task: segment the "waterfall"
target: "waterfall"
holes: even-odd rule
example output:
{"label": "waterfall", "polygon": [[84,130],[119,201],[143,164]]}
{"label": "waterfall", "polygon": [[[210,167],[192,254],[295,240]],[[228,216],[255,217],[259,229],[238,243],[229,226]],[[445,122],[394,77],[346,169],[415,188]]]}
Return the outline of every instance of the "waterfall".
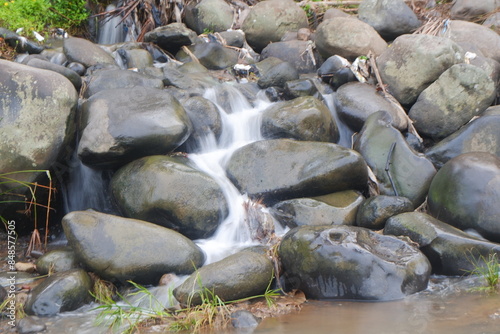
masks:
{"label": "waterfall", "polygon": [[[263,139],[260,132],[261,118],[261,112],[270,105],[269,101],[260,96],[253,107],[240,91],[229,84],[225,84],[207,90],[204,97],[215,103],[218,107],[222,119],[223,131],[218,142],[212,134],[199,141],[201,149],[200,153],[189,154],[189,158],[196,164],[199,169],[212,177],[221,187],[228,202],[229,214],[211,238],[195,241],[203,249],[207,256],[206,264],[217,261],[244,247],[256,244],[252,239],[247,220],[247,216],[244,204],[249,200],[245,194],[241,194],[227,177],[225,171],[225,167],[233,152],[239,148],[252,142]],[[222,108],[221,91],[228,98],[231,111],[230,114]],[[275,223],[276,233],[282,233],[282,227]]]}
{"label": "waterfall", "polygon": [[[98,38],[98,44],[113,44],[123,42],[125,41],[125,26],[123,22],[119,22],[122,20],[122,16],[116,15],[111,17],[110,15],[106,15],[99,23]],[[106,8],[106,12],[116,9],[116,4],[109,4]]]}

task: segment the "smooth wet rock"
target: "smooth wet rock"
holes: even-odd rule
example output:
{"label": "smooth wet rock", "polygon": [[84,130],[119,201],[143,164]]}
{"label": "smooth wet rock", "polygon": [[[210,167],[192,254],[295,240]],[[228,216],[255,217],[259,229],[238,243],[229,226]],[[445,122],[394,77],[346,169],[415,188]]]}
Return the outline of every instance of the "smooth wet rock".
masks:
{"label": "smooth wet rock", "polygon": [[[203,66],[210,70],[221,70],[234,65],[238,63],[239,52],[233,49],[225,47],[219,43],[213,42],[207,43],[198,43],[188,46],[189,51],[194,55]],[[176,59],[183,62],[187,62],[191,61],[191,57],[184,51],[182,50],[176,54]]]}
{"label": "smooth wet rock", "polygon": [[82,84],[82,80],[79,74],[72,70],[66,67],[49,62],[34,58],[27,62],[27,65],[38,68],[53,71],[62,75],[66,77],[75,87],[78,91],[80,89]]}
{"label": "smooth wet rock", "polygon": [[339,138],[339,130],[327,106],[315,97],[307,96],[297,98],[289,101],[279,102],[268,107],[262,113],[261,133],[264,138],[272,139],[277,138],[289,138],[298,140],[309,141],[337,142]]}
{"label": "smooth wet rock", "polygon": [[238,328],[249,329],[254,328],[258,326],[260,322],[260,319],[255,316],[250,312],[246,310],[239,310],[232,313],[231,314],[231,323],[234,328]]}
{"label": "smooth wet rock", "polygon": [[41,275],[45,275],[50,273],[59,272],[63,272],[80,267],[74,251],[70,248],[64,248],[53,250],[46,253],[36,260],[35,264],[37,272]]}
{"label": "smooth wet rock", "polygon": [[437,79],[446,70],[453,65],[463,62],[462,49],[450,39],[446,38],[422,34],[406,34],[398,37],[394,41],[376,60],[382,80],[388,86],[388,90],[401,104],[406,105],[414,103],[421,92]]}
{"label": "smooth wet rock", "polygon": [[[151,76],[128,70],[113,69],[109,70],[102,70],[98,71],[93,75],[91,76],[84,93],[85,97],[87,98],[102,91],[111,89],[128,88],[130,89],[142,87],[162,89],[164,86],[162,80]],[[123,96],[116,102],[120,103],[120,101],[125,100],[129,97]]]}
{"label": "smooth wet rock", "polygon": [[470,274],[472,270],[476,269],[475,263],[480,265],[484,264],[484,259],[488,259],[489,255],[495,253],[500,256],[500,245],[498,244],[479,239],[439,220],[438,220],[427,214],[418,212],[412,212],[399,214],[388,219],[384,229],[384,234],[389,235],[406,236],[418,244],[421,250],[428,258],[432,265],[433,273],[445,275],[458,275],[460,276]]}
{"label": "smooth wet rock", "polygon": [[194,273],[189,276],[184,283],[174,289],[173,293],[176,299],[183,305],[194,305],[201,304],[201,299],[200,294],[206,289],[225,301],[231,301],[253,296],[263,294],[274,276],[274,267],[272,262],[266,254],[245,250],[229,256],[219,261],[204,266],[200,268]]}
{"label": "smooth wet rock", "polygon": [[379,196],[374,196],[367,199],[359,206],[356,217],[356,225],[362,227],[373,229],[382,229],[384,226],[388,218],[404,212],[410,212],[414,210],[414,205],[409,199],[399,196],[393,196],[377,195]]}
{"label": "smooth wet rock", "polygon": [[303,226],[292,229],[284,237],[279,247],[279,253],[283,268],[287,289],[297,288],[304,292],[307,298],[317,299],[395,300],[403,298],[407,295],[424,290],[427,286],[431,269],[430,263],[417,247],[395,237],[384,236],[360,227],[338,225],[340,226]]}
{"label": "smooth wet rock", "polygon": [[359,192],[350,190],[334,193],[327,195],[309,198],[298,198],[282,201],[275,204],[272,208],[272,214],[281,224],[292,228],[305,225],[354,225],[356,218],[356,213],[364,198]]}
{"label": "smooth wet rock", "polygon": [[121,49],[116,52],[121,52],[125,61],[126,67],[130,69],[140,69],[142,70],[149,67],[153,67],[153,58],[150,52],[144,49],[135,49],[127,50]]}
{"label": "smooth wet rock", "polygon": [[[163,67],[163,83],[167,86],[173,86],[186,91],[190,94],[197,94],[202,95],[206,89],[217,84],[208,74],[208,70],[203,65],[199,64],[199,68],[195,71],[195,69],[187,71],[183,70],[183,66],[178,66],[174,64],[168,64]],[[184,65],[191,64],[192,63],[187,63]]]}
{"label": "smooth wet rock", "polygon": [[188,139],[186,143],[187,146],[196,148],[200,142],[202,140],[208,136],[213,136],[217,141],[222,133],[222,120],[217,107],[214,103],[207,99],[200,96],[195,96],[186,100],[183,104],[185,110],[190,119],[193,126],[193,130],[191,135]]}
{"label": "smooth wet rock", "polygon": [[120,217],[92,211],[74,211],[64,217],[62,223],[69,244],[87,268],[105,279],[122,283],[131,280],[140,284],[157,284],[164,273],[185,274],[189,274],[204,263],[204,252],[189,239],[174,231],[148,222]]}
{"label": "smooth wet rock", "polygon": [[365,0],[359,5],[358,12],[358,18],[362,21],[373,27],[385,40],[390,41],[403,34],[410,34],[422,25],[417,16],[410,7],[406,4],[404,0]]}
{"label": "smooth wet rock", "polygon": [[367,56],[369,51],[373,52],[376,57],[382,54],[387,48],[387,44],[373,28],[365,22],[353,17],[335,17],[328,20],[324,20],[318,27],[316,31],[315,43],[318,50],[322,57],[326,59],[331,56],[338,55],[352,61],[359,56]]}
{"label": "smooth wet rock", "polygon": [[164,50],[172,54],[174,54],[178,52],[182,46],[187,46],[193,44],[197,39],[197,34],[192,30],[186,27],[185,23],[171,23],[165,26],[158,27],[144,35],[144,42],[151,42],[157,45]]}
{"label": "smooth wet rock", "polygon": [[496,115],[487,115],[488,111],[493,109],[488,108],[482,116],[470,122],[454,133],[436,144],[427,150],[425,154],[433,163],[439,169],[449,160],[462,154],[472,152],[487,152],[500,157],[500,132],[497,130],[500,129],[500,112]]}
{"label": "smooth wet rock", "polygon": [[[274,86],[278,87],[283,88],[287,82],[299,79],[299,74],[295,67],[291,64],[287,62],[281,62],[264,72],[261,72],[261,76],[257,82],[259,87],[263,89]],[[277,1],[273,0],[271,1]]]}
{"label": "smooth wet rock", "polygon": [[500,207],[497,203],[500,203],[500,158],[489,153],[479,152],[472,152],[460,155],[450,160],[441,168],[433,179],[429,189],[428,200],[428,206],[430,214],[444,222],[461,229],[472,229],[491,241],[500,242]]}
{"label": "smooth wet rock", "polygon": [[37,333],[42,332],[46,330],[46,325],[43,319],[40,318],[36,316],[26,316],[19,320],[17,324],[17,329],[19,334]]}
{"label": "smooth wet rock", "polygon": [[83,163],[90,166],[101,168],[116,168],[143,156],[169,153],[184,143],[191,133],[192,129],[191,121],[179,101],[167,92],[158,89],[142,87],[135,88],[111,89],[94,94],[82,104],[81,136],[78,147],[78,154]]}
{"label": "smooth wet rock", "polygon": [[264,48],[261,53],[261,57],[264,59],[271,56],[278,58],[289,63],[300,73],[311,73],[316,71],[320,61],[319,56],[315,50],[312,41],[290,40],[292,41],[284,41],[271,43]]}
{"label": "smooth wet rock", "polygon": [[441,139],[453,133],[468,122],[474,117],[486,110],[492,103],[496,96],[496,90],[494,82],[490,78],[483,70],[473,65],[467,64],[457,64],[452,66],[439,76],[439,78],[422,92],[415,103],[409,111],[408,115],[413,121],[415,127],[420,134],[437,139]]}
{"label": "smooth wet rock", "polygon": [[111,65],[116,66],[114,58],[103,49],[97,45],[88,40],[81,38],[72,37],[64,39],[63,49],[64,53],[70,62],[77,62],[82,64],[87,68],[92,66],[101,65]]}
{"label": "smooth wet rock", "polygon": [[39,54],[44,51],[44,46],[40,45],[34,41],[24,38],[26,37],[21,36],[14,32],[4,28],[0,26],[0,37],[4,39],[7,44],[11,47],[15,48],[16,52],[20,53]]}
{"label": "smooth wet rock", "polygon": [[25,312],[31,315],[46,316],[52,316],[58,313],[74,310],[90,302],[91,298],[90,292],[92,288],[92,282],[90,276],[82,269],[74,269],[72,270],[53,274],[45,279],[31,291],[25,306]]}
{"label": "smooth wet rock", "polygon": [[206,238],[212,235],[220,223],[228,214],[228,206],[222,190],[215,180],[206,174],[193,168],[189,160],[185,157],[151,156],[133,161],[120,169],[114,174],[111,184],[112,192],[117,204],[126,216],[147,221],[176,230],[192,239]]}
{"label": "smooth wet rock", "polygon": [[[354,143],[354,150],[360,152],[375,175],[378,181],[378,186],[382,195],[395,195],[409,198],[417,208],[423,202],[427,194],[432,179],[436,172],[435,168],[431,162],[422,154],[418,153],[411,149],[401,133],[391,125],[392,121],[391,117],[385,112],[379,111],[368,117],[363,128],[357,137]],[[391,181],[391,177],[394,183],[394,189]],[[389,173],[385,170],[388,169]]]}
{"label": "smooth wet rock", "polygon": [[231,28],[234,14],[231,6],[223,0],[201,0],[200,2],[188,3],[184,10],[184,20],[187,26],[198,34],[206,33],[207,31],[216,32],[225,31]]}
{"label": "smooth wet rock", "polygon": [[306,14],[298,5],[296,2],[289,0],[268,0],[259,2],[251,8],[250,12],[243,22],[242,29],[245,33],[247,42],[255,51],[260,52],[270,43],[280,41],[286,32],[308,27],[308,22]]}
{"label": "smooth wet rock", "polygon": [[393,120],[392,125],[399,130],[403,130],[407,128],[407,120],[396,107],[381,95],[377,90],[375,86],[366,83],[356,82],[343,84],[338,90],[335,99],[335,107],[340,118],[354,131],[359,132],[367,118],[372,114],[380,110],[388,112]]}
{"label": "smooth wet rock", "polygon": [[346,59],[337,55],[333,55],[335,56],[328,57],[319,68],[317,72],[318,76],[322,79],[323,82],[327,83],[331,86],[336,90],[343,85],[349,82],[358,82],[354,74],[350,68],[350,62]]}
{"label": "smooth wet rock", "polygon": [[469,0],[457,0],[453,2],[453,5],[450,10],[451,19],[457,20],[474,21],[472,20],[481,16],[489,13],[500,7],[500,2],[497,0],[485,0],[481,1]]}
{"label": "smooth wet rock", "polygon": [[357,152],[332,143],[296,141],[288,139],[258,141],[247,145],[235,151],[231,157],[226,168],[226,172],[229,178],[242,193],[247,193],[250,197],[262,198],[266,201],[275,201],[303,197],[318,196],[344,190],[364,190],[367,183],[367,170],[365,161]]}
{"label": "smooth wet rock", "polygon": [[292,99],[307,96],[311,96],[318,97],[319,93],[318,89],[315,84],[311,79],[299,79],[297,80],[289,81],[285,83],[284,91],[288,98]]}

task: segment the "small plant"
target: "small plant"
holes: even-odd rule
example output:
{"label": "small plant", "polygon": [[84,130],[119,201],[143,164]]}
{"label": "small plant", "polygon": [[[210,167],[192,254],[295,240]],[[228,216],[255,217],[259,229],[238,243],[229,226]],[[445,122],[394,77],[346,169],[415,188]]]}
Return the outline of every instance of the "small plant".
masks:
{"label": "small plant", "polygon": [[500,286],[500,264],[496,253],[490,253],[486,259],[483,255],[479,255],[479,261],[471,257],[471,262],[475,268],[468,273],[480,277],[484,278],[486,282],[486,286],[477,287],[473,289],[474,291],[495,292],[499,290]]}

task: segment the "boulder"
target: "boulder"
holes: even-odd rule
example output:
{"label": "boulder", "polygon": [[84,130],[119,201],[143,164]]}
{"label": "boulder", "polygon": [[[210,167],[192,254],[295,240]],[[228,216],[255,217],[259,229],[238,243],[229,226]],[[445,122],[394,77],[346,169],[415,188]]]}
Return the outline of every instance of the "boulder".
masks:
{"label": "boulder", "polygon": [[356,82],[350,82],[339,87],[335,96],[335,107],[340,118],[354,131],[359,132],[363,126],[367,118],[372,114],[380,110],[384,110],[390,114],[392,121],[391,125],[399,130],[403,130],[407,128],[407,118],[398,110],[396,106],[386,99],[377,90],[375,86],[366,83]]}
{"label": "boulder", "polygon": [[41,316],[53,316],[61,312],[72,311],[82,306],[91,301],[91,297],[90,292],[92,288],[92,281],[88,274],[82,269],[72,269],[74,270],[56,273],[46,278],[31,291],[25,305],[25,310],[27,314]]}
{"label": "boulder", "polygon": [[88,98],[93,95],[109,89],[127,88],[132,89],[138,87],[163,89],[164,85],[162,80],[148,75],[128,70],[113,69],[109,70],[102,70],[98,71],[88,79],[87,86],[84,92],[84,97]]}
{"label": "boulder", "polygon": [[144,41],[153,43],[157,45],[164,50],[172,54],[174,54],[178,52],[182,46],[187,46],[193,44],[197,39],[197,34],[192,30],[186,27],[185,23],[176,23],[178,22],[158,27],[144,35]]}
{"label": "boulder", "polygon": [[326,59],[331,56],[338,55],[352,61],[359,56],[366,56],[371,50],[376,57],[383,53],[387,48],[387,44],[371,26],[353,17],[335,17],[329,20],[325,20],[317,27],[315,38],[315,43],[318,50],[322,57]]}
{"label": "boulder", "polygon": [[204,252],[189,239],[174,231],[148,222],[120,217],[92,211],[74,211],[64,216],[62,225],[69,244],[86,267],[104,279],[122,283],[131,280],[140,284],[157,284],[163,274],[169,273],[182,274],[189,274],[204,263]]}
{"label": "boulder", "polygon": [[363,128],[357,137],[354,143],[354,150],[360,152],[375,175],[378,181],[378,186],[382,195],[393,195],[407,197],[412,201],[415,207],[418,207],[424,200],[427,194],[430,183],[436,171],[433,165],[425,156],[414,151],[408,144],[401,133],[391,125],[392,121],[391,117],[385,112],[379,111],[368,117]]}
{"label": "boulder", "polygon": [[453,2],[453,5],[450,10],[451,19],[458,20],[473,21],[473,19],[478,18],[493,11],[499,7],[500,7],[500,1],[496,0],[484,0],[479,2],[472,0],[457,0]]}
{"label": "boulder", "polygon": [[228,207],[223,192],[217,182],[209,176],[193,168],[189,160],[183,157],[151,156],[136,160],[119,169],[114,175],[111,182],[111,189],[116,202],[124,214],[129,217],[152,222],[176,230],[192,239],[206,238],[212,235],[220,223],[228,214]]}
{"label": "boulder", "polygon": [[382,37],[388,41],[392,41],[397,37],[404,34],[410,34],[420,27],[421,23],[411,8],[406,4],[404,0],[365,0],[358,6],[358,19],[372,26],[378,33]]}
{"label": "boulder", "polygon": [[185,91],[188,95],[195,94],[202,95],[206,89],[217,84],[217,83],[213,78],[209,76],[208,71],[203,65],[199,64],[197,71],[193,69],[185,71],[184,65],[190,64],[192,63],[187,63],[181,66],[177,66],[176,64],[169,63],[163,67],[163,83],[167,86],[172,86]]}
{"label": "boulder", "polygon": [[288,138],[306,141],[313,141],[336,142],[339,137],[339,131],[335,122],[327,106],[315,97],[307,96],[283,102],[276,103],[265,109],[262,113],[262,117],[261,132],[263,137],[268,139],[281,138]]}
{"label": "boulder", "polygon": [[356,225],[362,227],[379,230],[383,228],[388,218],[404,212],[410,212],[414,210],[414,205],[407,197],[379,195],[377,196],[373,196],[367,199],[360,205],[356,215]]}
{"label": "boulder", "polygon": [[472,152],[460,155],[448,161],[438,172],[430,185],[428,196],[428,206],[430,214],[444,222],[461,229],[472,229],[491,241],[500,242],[500,224],[498,220],[500,213],[500,168],[500,158],[489,153],[481,152]]}
{"label": "boulder", "polygon": [[387,220],[384,230],[384,234],[388,235],[405,236],[418,244],[421,250],[428,258],[431,262],[433,273],[443,275],[455,275],[460,276],[470,274],[475,270],[477,265],[483,265],[485,259],[488,259],[489,255],[495,253],[500,256],[500,245],[479,239],[475,237],[434,218],[427,214],[419,212],[409,212],[400,214],[392,217]]}
{"label": "boulder", "polygon": [[[188,46],[189,51],[194,55],[201,64],[210,70],[222,70],[232,66],[238,63],[239,52],[233,49],[224,46],[216,42],[211,42],[207,43],[198,43]],[[181,49],[176,55],[176,59],[182,62],[187,62],[192,61],[191,56]]]}
{"label": "boulder", "polygon": [[310,96],[319,97],[320,95],[318,89],[312,79],[303,78],[305,79],[301,79],[289,81],[286,82],[284,87],[285,93],[289,99],[294,99],[299,97]]}
{"label": "boulder", "polygon": [[299,74],[296,68],[291,64],[287,62],[281,62],[276,65],[265,71],[260,72],[261,76],[258,81],[258,86],[262,89],[268,88],[274,86],[282,88],[286,85],[287,82],[299,79]]}
{"label": "boulder", "polygon": [[376,60],[383,83],[388,85],[388,90],[402,105],[409,105],[415,102],[420,93],[439,77],[442,73],[450,67],[455,64],[461,63],[463,59],[461,48],[451,40],[446,38],[422,34],[409,35],[405,34],[395,39],[390,48],[387,48]]}
{"label": "boulder", "polygon": [[26,64],[30,66],[42,69],[53,71],[62,75],[66,77],[74,85],[75,89],[80,90],[82,84],[82,80],[79,74],[69,68],[36,58],[31,58]]}
{"label": "boulder", "polygon": [[255,142],[242,147],[235,151],[227,164],[226,171],[229,178],[241,192],[255,198],[262,198],[269,203],[287,199],[323,195],[344,190],[364,190],[367,184],[367,172],[366,163],[357,152],[332,143],[297,141],[286,139],[274,139]]}
{"label": "boulder", "polygon": [[282,263],[287,290],[297,288],[304,292],[307,298],[314,299],[332,299],[389,300],[401,299],[410,294],[426,289],[431,269],[430,263],[417,247],[395,237],[381,235],[364,228],[352,226],[334,225],[336,226],[303,226],[292,229],[283,238],[278,251]]}
{"label": "boulder", "polygon": [[188,3],[184,10],[184,20],[187,26],[198,34],[209,32],[218,32],[230,29],[233,23],[233,17],[234,15],[232,7],[228,3],[223,0],[200,0],[202,1]]}
{"label": "boulder", "polygon": [[495,84],[483,70],[473,65],[467,64],[455,64],[439,76],[439,78],[422,92],[415,103],[411,108],[408,115],[413,121],[415,127],[420,134],[436,139],[441,139],[450,135],[472,119],[475,116],[480,114],[488,108],[496,97],[496,91]]}
{"label": "boulder", "polygon": [[319,56],[315,50],[312,41],[292,40],[288,41],[285,41],[270,43],[261,51],[261,57],[264,59],[268,57],[276,57],[291,64],[300,73],[310,73],[315,72],[320,61]]}
{"label": "boulder", "polygon": [[87,68],[92,66],[99,65],[108,65],[117,66],[114,58],[103,49],[97,45],[88,40],[82,38],[71,37],[64,39],[63,50],[69,62],[75,62],[83,64]]}
{"label": "boulder", "polygon": [[[194,273],[189,276],[181,285],[174,289],[173,293],[176,299],[183,305],[197,305],[202,303],[202,298],[210,298],[212,295],[217,296],[224,301],[232,301],[257,295],[263,294],[266,290],[274,276],[274,265],[267,255],[261,253],[248,250],[244,250],[229,256],[219,261],[204,266],[200,268]],[[206,295],[208,290],[211,295]]]}
{"label": "boulder", "polygon": [[192,127],[190,120],[181,104],[173,96],[166,92],[158,89],[142,87],[135,88],[110,89],[95,94],[82,104],[81,137],[78,147],[78,154],[82,162],[90,166],[101,168],[116,168],[144,156],[169,153],[184,143],[191,133]]}
{"label": "boulder", "polygon": [[433,163],[439,169],[449,160],[462,154],[472,152],[487,152],[500,157],[500,133],[498,130],[500,127],[500,113],[487,115],[488,111],[494,109],[490,106],[481,117],[472,121],[464,126],[459,130],[444,139],[428,149],[425,154]]}
{"label": "boulder", "polygon": [[328,57],[323,63],[318,70],[317,73],[324,83],[328,83],[332,88],[336,90],[343,85],[349,82],[358,82],[354,74],[350,68],[351,64],[347,59],[337,55],[333,55],[335,56]]}
{"label": "boulder", "polygon": [[298,198],[282,201],[275,204],[272,208],[272,215],[283,225],[292,228],[305,225],[354,225],[356,218],[356,213],[364,198],[359,192],[352,190],[347,190],[322,196],[307,198]]}
{"label": "boulder", "polygon": [[242,29],[245,33],[247,42],[255,51],[260,52],[270,43],[280,41],[286,32],[291,31],[296,31],[302,28],[308,27],[308,20],[305,12],[294,1],[288,0],[268,0],[259,2],[251,8],[250,12],[243,22]]}
{"label": "boulder", "polygon": [[148,50],[142,49],[132,49],[130,50],[120,49],[116,52],[124,59],[125,67],[131,69],[144,70],[145,68],[152,67],[154,62],[153,63],[153,58],[151,54]]}
{"label": "boulder", "polygon": [[16,52],[20,53],[39,54],[44,51],[44,47],[35,42],[28,39],[22,36],[21,36],[14,32],[4,28],[0,26],[0,37],[6,41],[10,47],[15,48]]}
{"label": "boulder", "polygon": [[72,249],[68,247],[53,250],[46,253],[36,260],[35,264],[37,272],[41,275],[46,275],[50,273],[58,272],[62,272],[77,268],[79,267],[78,261],[76,255]]}

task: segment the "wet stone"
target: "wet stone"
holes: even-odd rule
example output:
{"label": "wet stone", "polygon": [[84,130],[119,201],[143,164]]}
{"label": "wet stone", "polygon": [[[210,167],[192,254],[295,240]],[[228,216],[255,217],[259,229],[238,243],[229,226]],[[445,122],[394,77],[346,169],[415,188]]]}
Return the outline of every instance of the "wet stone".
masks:
{"label": "wet stone", "polygon": [[387,219],[392,216],[405,212],[409,212],[414,210],[413,203],[408,198],[399,196],[390,196],[379,195],[370,198],[364,201],[360,206],[357,212],[356,221],[356,225],[372,229],[382,229],[384,226]]}
{"label": "wet stone", "polygon": [[37,333],[42,332],[46,330],[46,326],[44,322],[39,317],[35,316],[28,316],[19,320],[17,324],[17,329],[19,334]]}

